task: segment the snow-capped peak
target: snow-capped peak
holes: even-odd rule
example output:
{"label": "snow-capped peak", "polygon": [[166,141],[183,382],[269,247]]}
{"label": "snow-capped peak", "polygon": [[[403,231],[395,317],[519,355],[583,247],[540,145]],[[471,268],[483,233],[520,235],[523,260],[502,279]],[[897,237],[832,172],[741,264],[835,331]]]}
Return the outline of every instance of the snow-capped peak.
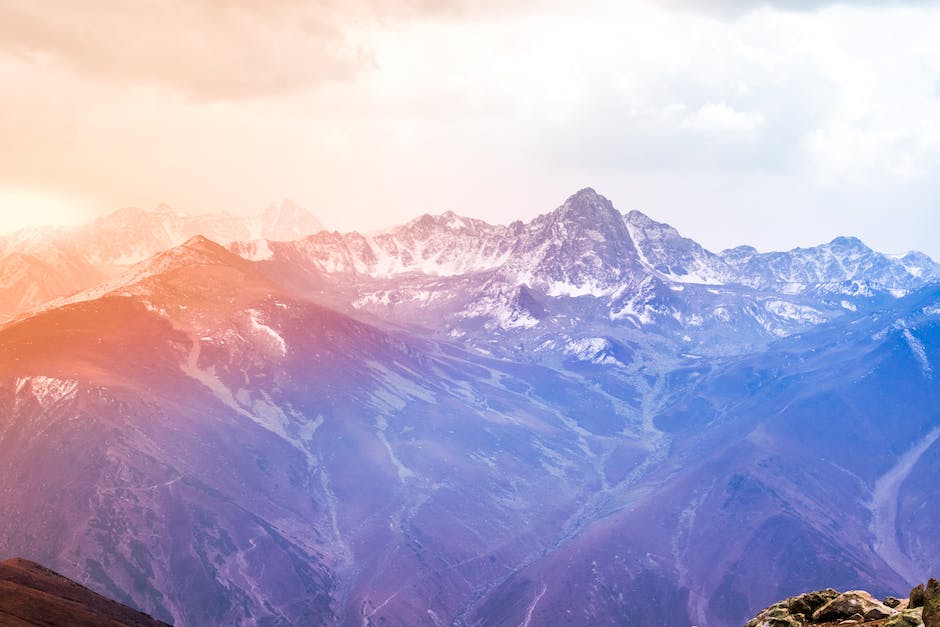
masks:
{"label": "snow-capped peak", "polygon": [[306,209],[287,198],[279,202],[270,204],[260,216],[250,221],[251,226],[255,227],[251,239],[266,239],[280,241],[295,240],[322,230],[322,224]]}

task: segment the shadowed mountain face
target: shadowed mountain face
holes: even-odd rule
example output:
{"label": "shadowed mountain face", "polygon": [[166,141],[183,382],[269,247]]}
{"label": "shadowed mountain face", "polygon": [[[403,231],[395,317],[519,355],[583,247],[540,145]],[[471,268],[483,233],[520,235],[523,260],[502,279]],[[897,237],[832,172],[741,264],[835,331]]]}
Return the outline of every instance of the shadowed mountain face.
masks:
{"label": "shadowed mountain face", "polygon": [[621,214],[591,190],[582,190],[555,211],[524,224],[496,227],[450,214],[426,216],[381,235],[321,234],[291,242],[248,241],[226,249],[201,236],[157,255],[107,282],[0,328],[0,552],[34,558],[105,594],[174,624],[513,625],[532,624],[738,625],[775,599],[826,586],[896,593],[923,579],[940,560],[931,522],[939,516],[931,476],[938,459],[940,291],[927,280],[934,262],[916,255],[890,259],[849,240],[792,252],[785,271],[753,250],[712,253],[640,213]]}
{"label": "shadowed mountain face", "polygon": [[68,625],[74,627],[166,627],[166,624],[104,597],[56,573],[30,561],[14,558],[0,562],[0,623],[13,627],[32,625]]}

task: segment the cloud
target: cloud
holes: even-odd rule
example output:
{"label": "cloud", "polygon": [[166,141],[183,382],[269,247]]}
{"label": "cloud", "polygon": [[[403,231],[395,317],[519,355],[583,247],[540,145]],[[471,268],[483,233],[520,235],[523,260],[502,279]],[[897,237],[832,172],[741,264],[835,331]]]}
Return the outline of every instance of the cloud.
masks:
{"label": "cloud", "polygon": [[85,76],[133,84],[147,83],[176,89],[204,99],[237,98],[275,92],[346,76],[368,61],[367,52],[342,28],[340,9],[328,3],[306,3],[283,0],[262,3],[249,0],[212,2],[175,0],[134,3],[106,0],[88,2],[38,3],[27,0],[1,0],[0,5],[0,48],[26,59],[48,59]]}
{"label": "cloud", "polygon": [[187,0],[150,0],[143,2],[104,0],[47,3],[30,0],[0,0],[0,51],[26,58],[47,58],[86,76],[135,84],[153,84],[185,92],[199,99],[235,99],[277,93],[344,79],[375,65],[369,40],[374,31],[397,21],[428,17],[464,18],[483,15],[496,16],[527,7],[532,2],[517,0],[504,4],[491,0],[473,3],[468,0]]}
{"label": "cloud", "polygon": [[[812,13],[821,3],[800,3],[801,11],[747,10],[760,2],[712,3],[738,15],[731,20],[642,0],[589,0],[585,3],[399,0],[89,0],[51,3],[0,0],[0,81],[9,86],[0,102],[0,190],[47,192],[70,199],[84,196],[91,211],[166,201],[185,210],[255,211],[277,197],[289,196],[314,209],[331,228],[372,228],[405,220],[419,212],[451,209],[505,221],[548,209],[572,190],[591,184],[626,208],[640,208],[669,221],[662,207],[721,207],[723,221],[734,222],[749,211],[779,211],[795,230],[773,229],[773,237],[790,237],[816,214],[840,211],[848,224],[859,206],[934,208],[937,186],[928,174],[940,167],[940,105],[934,86],[940,73],[939,10],[836,6]],[[727,245],[759,238],[729,231]],[[799,241],[812,244],[835,231]]]}
{"label": "cloud", "polygon": [[724,133],[745,133],[754,131],[763,125],[764,117],[759,113],[738,111],[723,103],[709,103],[683,118],[680,124],[682,128],[705,132]]}
{"label": "cloud", "polygon": [[937,5],[937,0],[774,0],[650,0],[657,5],[731,18],[735,18],[752,11],[764,8],[771,8],[779,11],[796,12],[811,12],[838,5],[877,8],[888,8],[902,6],[924,6]]}
{"label": "cloud", "polygon": [[157,0],[146,2],[123,2],[119,0],[94,0],[87,2],[40,3],[29,0],[0,0],[0,50],[22,57],[50,59],[85,76],[134,84],[154,84],[184,92],[201,99],[232,99],[280,92],[347,77],[370,64],[368,47],[357,35],[357,29],[367,28],[370,22],[418,10],[409,2],[386,3],[380,12],[369,2],[278,0]]}

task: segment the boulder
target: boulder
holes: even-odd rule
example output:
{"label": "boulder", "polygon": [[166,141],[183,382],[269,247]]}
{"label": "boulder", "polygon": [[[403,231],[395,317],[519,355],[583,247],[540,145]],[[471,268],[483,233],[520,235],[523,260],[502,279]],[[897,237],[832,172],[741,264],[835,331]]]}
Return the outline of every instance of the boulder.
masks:
{"label": "boulder", "polygon": [[924,606],[922,615],[922,619],[925,627],[940,627],[940,581],[931,578],[926,586],[924,598]]}
{"label": "boulder", "polygon": [[815,591],[792,597],[786,600],[787,606],[791,615],[802,614],[807,617],[811,617],[815,611],[839,596],[839,592],[831,588],[829,589]]}
{"label": "boulder", "polygon": [[925,598],[925,588],[923,584],[919,584],[911,590],[909,597],[909,608],[923,607]]}
{"label": "boulder", "polygon": [[791,617],[787,616],[782,618],[766,618],[754,624],[754,627],[803,627],[803,623],[796,620]]}
{"label": "boulder", "polygon": [[838,597],[840,593],[833,589],[825,589],[811,592],[788,598],[765,609],[754,618],[747,622],[745,627],[800,627],[809,624],[808,617],[812,616],[813,612],[822,607],[830,601]]}
{"label": "boulder", "polygon": [[787,601],[783,601],[775,604],[767,608],[745,624],[745,627],[803,627],[804,623],[802,620],[790,615],[787,605]]}
{"label": "boulder", "polygon": [[922,618],[922,612],[923,608],[916,608],[903,610],[886,620],[883,627],[925,627]]}
{"label": "boulder", "polygon": [[835,622],[852,618],[856,614],[860,615],[866,620],[873,620],[882,619],[892,616],[896,611],[877,600],[865,591],[856,590],[843,593],[836,597],[814,612],[812,616],[815,623]]}

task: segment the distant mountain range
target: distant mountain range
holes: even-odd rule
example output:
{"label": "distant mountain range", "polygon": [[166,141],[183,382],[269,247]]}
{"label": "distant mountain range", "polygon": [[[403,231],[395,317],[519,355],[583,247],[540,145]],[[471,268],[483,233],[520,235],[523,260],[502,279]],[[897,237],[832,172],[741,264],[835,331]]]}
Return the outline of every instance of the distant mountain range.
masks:
{"label": "distant mountain range", "polygon": [[[888,257],[851,238],[782,253],[761,253],[745,247],[714,253],[638,212],[620,213],[603,197],[585,188],[549,214],[501,227],[446,212],[375,234],[310,232],[287,219],[277,236],[214,237],[209,232],[177,242],[182,226],[163,239],[158,212],[100,222],[70,237],[76,266],[98,276],[64,291],[54,245],[33,255],[45,265],[45,285],[22,273],[19,286],[37,285],[27,312],[22,288],[0,336],[0,551],[37,560],[111,597],[176,625],[256,623],[366,625],[739,625],[777,599],[828,586],[897,594],[940,568],[935,480],[940,463],[940,266],[922,254]],[[133,265],[115,268],[152,248],[154,254]]]}
{"label": "distant mountain range", "polygon": [[260,238],[276,240],[296,239],[321,230],[321,224],[306,210],[286,200],[271,205],[258,216],[243,218],[224,213],[189,216],[162,205],[153,210],[123,208],[79,228],[28,228],[0,238],[0,320],[12,317],[48,301],[92,286],[114,275],[127,266],[141,261],[157,253],[182,243],[192,236],[203,235],[221,243]]}

